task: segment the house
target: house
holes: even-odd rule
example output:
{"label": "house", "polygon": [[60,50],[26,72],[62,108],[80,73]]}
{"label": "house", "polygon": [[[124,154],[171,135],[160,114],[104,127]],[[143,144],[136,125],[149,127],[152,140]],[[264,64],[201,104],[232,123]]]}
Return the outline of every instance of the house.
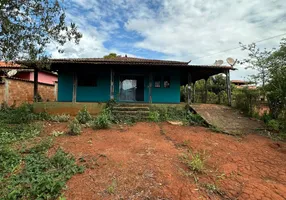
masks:
{"label": "house", "polygon": [[[118,57],[116,58],[91,58],[69,59],[50,59],[49,62],[51,70],[58,73],[58,102],[106,102],[114,98],[117,102],[163,103],[176,104],[180,103],[180,86],[193,83],[201,79],[207,79],[211,76],[221,73],[225,73],[227,78],[227,86],[230,105],[231,99],[229,72],[234,69],[230,66],[196,65],[190,65],[189,62],[185,62],[162,60],[156,60],[125,57]],[[18,62],[29,67],[36,66],[24,62]],[[191,101],[191,90],[189,90],[188,100]]]}
{"label": "house", "polygon": [[233,84],[238,88],[243,88],[247,87],[249,89],[257,89],[257,87],[251,84],[254,84],[251,82],[240,80],[231,80],[232,85]]}
{"label": "house", "polygon": [[[10,77],[22,79],[23,80],[34,81],[34,69],[25,68],[18,64],[10,62],[0,61],[0,77],[9,77],[9,73],[7,72],[11,71],[14,73],[12,77],[11,75]],[[38,76],[38,82],[42,83],[53,84],[58,80],[57,74],[53,73],[49,71],[39,71]]]}
{"label": "house", "polygon": [[[20,65],[15,63],[9,62],[0,61],[0,104],[4,102],[11,106],[12,104],[17,106],[25,102],[32,103],[34,100],[34,69],[30,68],[23,67]],[[57,74],[47,71],[39,71],[38,74],[39,89],[39,93],[41,100],[46,101],[55,101],[57,97]]]}

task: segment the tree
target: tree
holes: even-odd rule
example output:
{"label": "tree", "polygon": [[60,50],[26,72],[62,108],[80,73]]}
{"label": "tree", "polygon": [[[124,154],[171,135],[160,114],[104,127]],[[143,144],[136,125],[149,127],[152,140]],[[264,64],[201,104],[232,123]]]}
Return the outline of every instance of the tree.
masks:
{"label": "tree", "polygon": [[262,88],[263,96],[265,96],[265,84],[266,86],[268,79],[269,81],[269,70],[268,72],[269,66],[269,62],[267,58],[270,56],[273,51],[274,50],[270,51],[265,49],[262,51],[257,47],[255,43],[250,44],[248,45],[244,45],[240,43],[241,46],[243,51],[249,51],[248,56],[250,57],[239,62],[241,64],[245,64],[247,65],[246,69],[250,68],[255,70],[258,72],[250,77],[257,83],[258,83],[262,84]]}
{"label": "tree", "polygon": [[278,118],[281,113],[285,117],[281,116],[286,119],[286,65],[286,38],[281,41],[279,50],[274,51],[267,59],[268,64],[269,62],[269,83],[266,88],[268,92],[267,95],[269,101],[269,105],[271,110],[272,115],[274,118]]}
{"label": "tree", "polygon": [[105,55],[104,58],[109,59],[107,58],[112,58],[121,57],[121,55],[117,55],[116,53],[110,53],[109,55]]}
{"label": "tree", "polygon": [[[49,43],[53,42],[61,46],[67,42],[73,40],[77,45],[82,36],[78,31],[76,25],[73,23],[67,26],[65,19],[65,14],[62,1],[54,0],[0,0],[0,60],[13,60],[17,59],[34,60],[41,59],[47,56],[46,48]],[[58,47],[57,47],[59,52],[64,52]]]}

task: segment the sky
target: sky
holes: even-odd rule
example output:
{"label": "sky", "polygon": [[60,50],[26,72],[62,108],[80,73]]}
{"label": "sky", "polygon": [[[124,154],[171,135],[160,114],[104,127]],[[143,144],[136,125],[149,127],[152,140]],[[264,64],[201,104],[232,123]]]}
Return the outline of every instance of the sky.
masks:
{"label": "sky", "polygon": [[[55,45],[49,45],[49,52],[53,58],[91,58],[102,57],[112,52],[117,54],[150,59],[162,59],[184,61],[191,61],[191,64],[214,64],[215,60],[223,60],[225,65],[228,57],[240,60],[247,57],[247,52],[243,51],[239,48],[239,43],[248,44],[285,33],[284,37],[286,37],[286,0],[189,0],[65,0],[65,5],[67,20],[69,22],[75,22],[83,36],[79,45],[69,42],[65,44],[63,54],[58,53]],[[244,66],[236,65],[237,70],[231,73],[231,79],[247,80],[247,76],[256,72],[250,69],[246,70]],[[262,49],[265,48],[269,49],[278,47],[283,36],[279,36],[256,44]],[[237,48],[238,49],[222,52],[220,51]]]}

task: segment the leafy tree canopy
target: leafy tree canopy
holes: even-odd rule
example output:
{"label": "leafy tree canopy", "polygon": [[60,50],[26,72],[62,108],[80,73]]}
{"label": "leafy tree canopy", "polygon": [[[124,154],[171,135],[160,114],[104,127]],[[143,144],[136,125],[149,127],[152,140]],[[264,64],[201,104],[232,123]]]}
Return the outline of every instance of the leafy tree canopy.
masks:
{"label": "leafy tree canopy", "polygon": [[116,53],[110,53],[109,55],[105,55],[104,58],[108,58],[106,59],[111,58],[121,57],[121,55],[117,55]]}
{"label": "leafy tree canopy", "polygon": [[[76,25],[72,22],[69,26],[66,22],[66,18],[63,6],[63,1],[53,0],[0,0],[0,60],[13,60],[20,59],[31,60],[42,59],[47,55],[45,50],[48,44],[53,42],[60,46],[64,45],[68,41],[73,41],[77,44],[82,36],[78,31]],[[62,53],[62,51],[58,46],[58,51]]]}

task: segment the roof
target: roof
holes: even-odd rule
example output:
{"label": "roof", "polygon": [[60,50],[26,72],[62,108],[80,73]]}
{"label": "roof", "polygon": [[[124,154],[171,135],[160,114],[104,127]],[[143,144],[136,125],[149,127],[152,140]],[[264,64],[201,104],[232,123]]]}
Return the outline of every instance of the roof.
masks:
{"label": "roof", "polygon": [[[160,66],[170,66],[185,67],[196,68],[215,69],[227,69],[234,70],[236,69],[231,66],[227,66],[205,65],[190,65],[189,62],[176,61],[166,60],[146,59],[142,58],[126,57],[118,57],[114,58],[74,58],[54,59],[50,59],[49,58],[48,63],[53,64],[82,64],[103,65],[139,65]],[[29,67],[31,67],[36,64],[34,63],[33,63],[25,61],[17,61],[17,63],[25,65]]]}
{"label": "roof", "polygon": [[231,80],[232,83],[241,84],[249,84],[249,82],[248,81],[238,80]]}
{"label": "roof", "polygon": [[0,61],[0,68],[14,69],[23,68],[22,66],[13,62],[10,62]]}
{"label": "roof", "polygon": [[142,58],[126,57],[125,57],[118,57],[114,58],[74,58],[56,59],[52,59],[48,60],[53,64],[54,63],[76,63],[95,64],[122,64],[143,65],[178,65],[187,66],[188,64],[188,62],[175,61],[165,60],[146,59]]}

